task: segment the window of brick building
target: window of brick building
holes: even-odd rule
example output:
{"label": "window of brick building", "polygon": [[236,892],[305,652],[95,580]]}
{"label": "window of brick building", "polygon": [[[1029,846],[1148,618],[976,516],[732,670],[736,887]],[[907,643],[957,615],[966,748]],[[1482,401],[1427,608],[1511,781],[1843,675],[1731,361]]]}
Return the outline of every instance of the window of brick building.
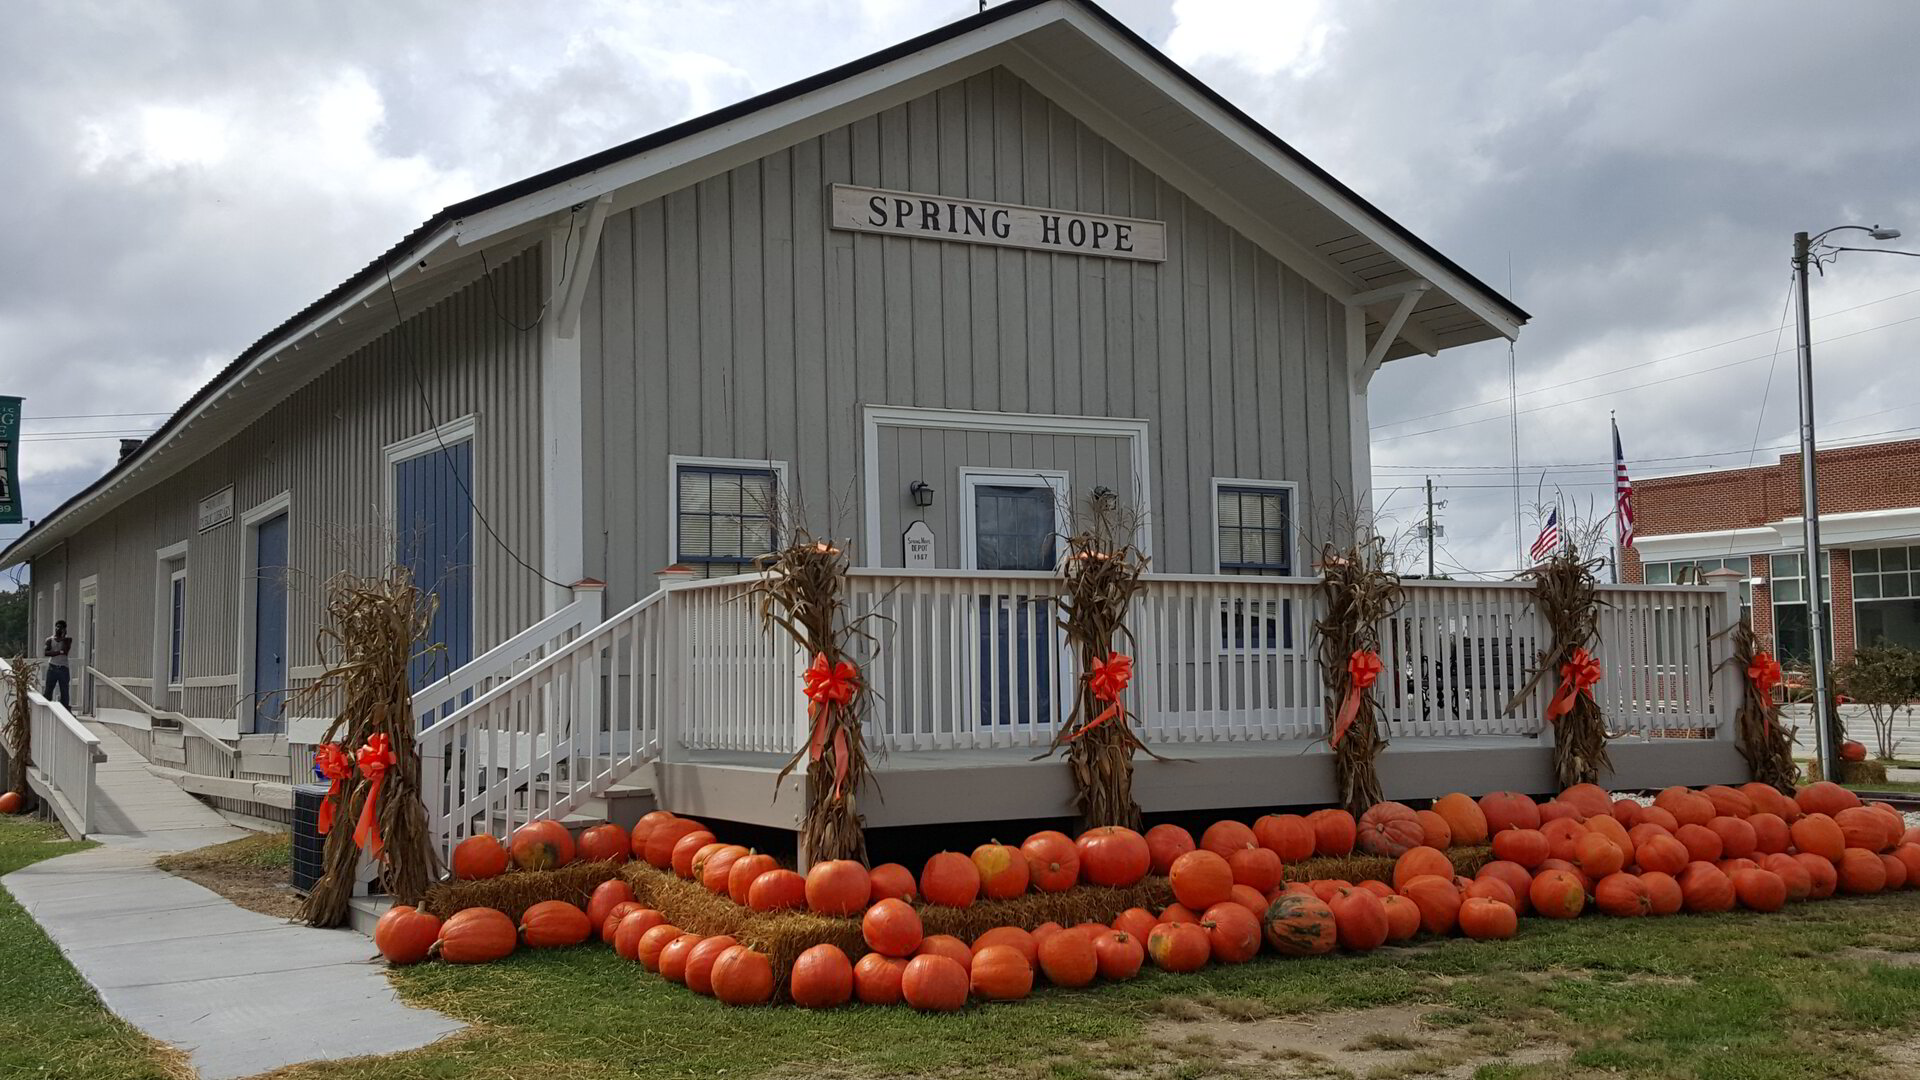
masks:
{"label": "window of brick building", "polygon": [[1920,546],[1896,546],[1876,549],[1855,549],[1852,554],[1852,578],[1855,601],[1855,627],[1858,646],[1865,647],[1882,644],[1894,644],[1920,649]]}
{"label": "window of brick building", "polygon": [[[1783,662],[1806,662],[1810,659],[1811,645],[1807,605],[1808,587],[1804,556],[1799,553],[1774,554],[1771,559],[1770,579],[1774,609],[1774,651]],[[1828,654],[1831,658],[1831,600],[1830,563],[1824,559],[1820,575],[1823,626],[1827,628]]]}

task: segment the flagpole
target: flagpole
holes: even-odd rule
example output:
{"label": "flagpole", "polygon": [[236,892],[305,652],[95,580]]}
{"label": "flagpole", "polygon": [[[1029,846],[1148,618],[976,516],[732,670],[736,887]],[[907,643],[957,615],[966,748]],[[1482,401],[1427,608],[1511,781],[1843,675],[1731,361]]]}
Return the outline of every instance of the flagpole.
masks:
{"label": "flagpole", "polygon": [[1614,480],[1616,487],[1613,498],[1614,505],[1613,516],[1615,527],[1615,538],[1612,551],[1610,580],[1614,584],[1619,584],[1621,580],[1621,562],[1623,558],[1622,537],[1622,524],[1617,486],[1618,482],[1618,471],[1620,467],[1619,438],[1615,410],[1610,410],[1610,419],[1612,442],[1611,450],[1614,463],[1615,475]]}

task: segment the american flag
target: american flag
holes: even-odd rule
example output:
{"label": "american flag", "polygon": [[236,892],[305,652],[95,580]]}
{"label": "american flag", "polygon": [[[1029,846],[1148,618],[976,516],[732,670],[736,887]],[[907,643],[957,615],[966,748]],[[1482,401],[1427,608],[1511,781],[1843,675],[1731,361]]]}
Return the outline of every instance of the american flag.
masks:
{"label": "american flag", "polygon": [[1549,514],[1530,551],[1530,557],[1536,564],[1550,556],[1559,545],[1561,539],[1557,507],[1549,512]]}
{"label": "american flag", "polygon": [[1613,424],[1614,465],[1614,490],[1616,505],[1616,520],[1621,550],[1632,549],[1634,542],[1634,514],[1632,501],[1633,489],[1625,465],[1621,441],[1616,420]]}

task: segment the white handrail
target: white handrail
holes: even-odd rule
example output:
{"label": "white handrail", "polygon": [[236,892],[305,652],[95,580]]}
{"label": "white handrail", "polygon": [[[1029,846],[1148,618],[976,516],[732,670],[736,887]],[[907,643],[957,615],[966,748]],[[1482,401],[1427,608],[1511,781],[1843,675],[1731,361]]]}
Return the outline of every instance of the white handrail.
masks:
{"label": "white handrail", "polygon": [[55,804],[56,815],[68,829],[82,837],[92,831],[92,800],[97,764],[107,759],[100,740],[75,719],[65,706],[47,699],[35,691],[29,691],[28,698],[31,711],[31,731],[30,762],[31,772],[39,776]]}
{"label": "white handrail", "polygon": [[88,665],[85,670],[100,683],[115,691],[152,719],[159,719],[176,723],[214,747],[229,759],[236,757],[239,751],[221,736],[206,728],[194,719],[180,712],[159,708],[144,700],[123,684]]}
{"label": "white handrail", "polygon": [[573,601],[442,678],[420,689],[412,697],[414,714],[421,717],[458,700],[495,678],[512,674],[512,668],[523,661],[536,658],[537,653],[581,630],[601,623],[603,619],[603,588],[576,587]]}

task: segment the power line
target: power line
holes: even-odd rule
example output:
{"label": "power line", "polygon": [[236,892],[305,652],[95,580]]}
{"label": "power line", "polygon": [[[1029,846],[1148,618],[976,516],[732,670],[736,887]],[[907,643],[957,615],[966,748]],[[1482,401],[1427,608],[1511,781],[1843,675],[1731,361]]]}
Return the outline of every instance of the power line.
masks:
{"label": "power line", "polygon": [[[1919,425],[1852,436],[1847,439],[1869,439],[1881,435],[1920,431]],[[1456,489],[1478,487],[1492,489],[1505,489],[1515,485],[1509,484],[1474,484],[1470,485],[1436,485],[1436,487]],[[1820,445],[1819,450],[1846,448],[1871,444],[1842,440]],[[1478,478],[1488,475],[1484,473],[1448,473],[1443,471],[1423,470],[1421,472],[1439,476],[1453,475],[1474,478]],[[1611,483],[1587,483],[1569,482],[1558,484],[1564,487],[1610,487]],[[1764,449],[1784,449],[1798,446],[1794,443],[1768,447]],[[1660,474],[1642,478],[1649,480],[1663,478]],[[1681,473],[1672,475],[1688,475]],[[1735,453],[1744,451],[1729,451]]]}
{"label": "power line", "polygon": [[97,414],[67,414],[40,416],[36,415],[27,415],[22,417],[23,423],[53,420],[135,417],[140,416],[164,416],[171,415],[171,411],[160,411],[103,413]]}
{"label": "power line", "polygon": [[[1595,379],[1604,379],[1609,375],[1618,375],[1624,371],[1631,371],[1686,356],[1693,356],[1742,342],[1751,338],[1760,338],[1777,331],[1756,331],[1707,346],[1702,346],[1656,359],[1645,359],[1639,363],[1629,363],[1624,367],[1617,367],[1563,382],[1550,382],[1544,386],[1535,386],[1530,390],[1521,390],[1510,394],[1515,398],[1525,398],[1531,394],[1543,394],[1548,390],[1558,390],[1564,386],[1575,386],[1581,382],[1591,382]],[[1422,413],[1416,417],[1401,417],[1396,421],[1381,421],[1372,427],[1377,429],[1421,421],[1435,417],[1443,417],[1449,413],[1464,413],[1469,409],[1479,409],[1488,405],[1498,405],[1505,404],[1509,398],[1491,398],[1485,402],[1476,402],[1470,405],[1453,405],[1452,409],[1439,409],[1430,413]],[[1897,300],[1920,292],[1920,288],[1908,288],[1907,292],[1896,292],[1891,296],[1883,296],[1878,300],[1869,300],[1864,304],[1856,304],[1852,307],[1842,307],[1836,311],[1829,311],[1823,315],[1816,315],[1816,319],[1829,319],[1835,315],[1844,315],[1849,311],[1859,311],[1860,307],[1871,307],[1875,304],[1886,304],[1891,300]],[[1881,323],[1887,327],[1894,327],[1900,323]],[[1773,347],[1778,351],[1778,337]],[[1902,319],[1909,322],[1913,319]]]}

